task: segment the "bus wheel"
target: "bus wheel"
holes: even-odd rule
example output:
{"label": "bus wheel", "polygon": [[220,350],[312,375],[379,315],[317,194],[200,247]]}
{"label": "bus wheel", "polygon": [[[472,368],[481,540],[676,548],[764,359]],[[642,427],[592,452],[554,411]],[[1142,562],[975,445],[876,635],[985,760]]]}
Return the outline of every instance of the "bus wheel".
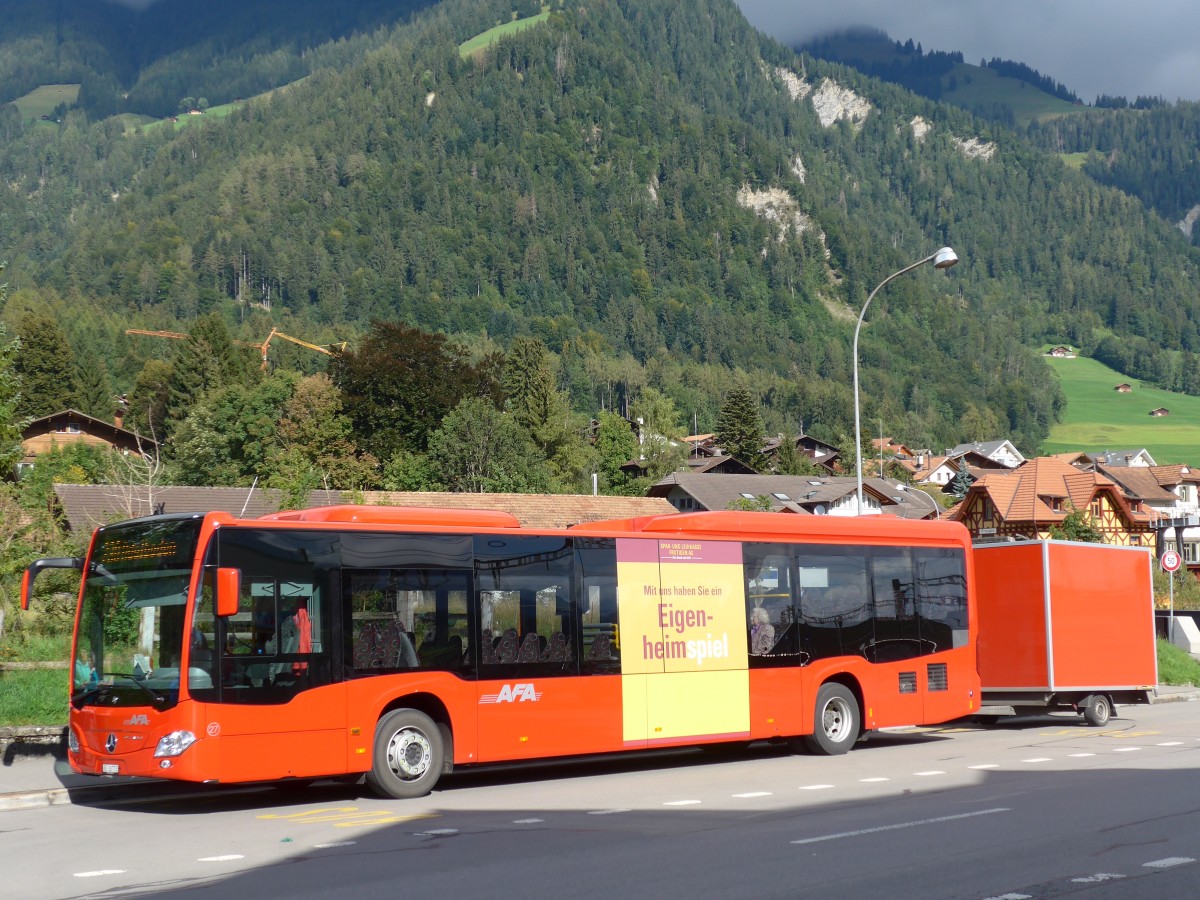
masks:
{"label": "bus wheel", "polygon": [[811,752],[822,755],[836,755],[846,753],[857,740],[859,733],[859,708],[853,693],[841,684],[831,682],[822,685],[817,694],[814,724],[814,733],[804,738],[804,744]]}
{"label": "bus wheel", "polygon": [[1108,697],[1102,694],[1094,694],[1082,710],[1083,717],[1089,726],[1102,727],[1108,723],[1112,712],[1112,704]]}
{"label": "bus wheel", "polygon": [[413,709],[399,709],[386,714],[377,725],[373,753],[373,766],[366,776],[367,786],[382,796],[401,799],[415,798],[428,794],[439,779],[443,766],[443,740],[438,726],[425,714]]}

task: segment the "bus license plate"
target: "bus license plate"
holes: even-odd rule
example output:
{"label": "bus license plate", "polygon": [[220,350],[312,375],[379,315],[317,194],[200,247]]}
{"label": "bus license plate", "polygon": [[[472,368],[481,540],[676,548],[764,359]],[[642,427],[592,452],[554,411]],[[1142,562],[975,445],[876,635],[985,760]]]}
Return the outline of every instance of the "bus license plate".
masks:
{"label": "bus license plate", "polygon": [[115,775],[119,774],[119,764],[115,763],[102,763],[102,773],[106,775]]}

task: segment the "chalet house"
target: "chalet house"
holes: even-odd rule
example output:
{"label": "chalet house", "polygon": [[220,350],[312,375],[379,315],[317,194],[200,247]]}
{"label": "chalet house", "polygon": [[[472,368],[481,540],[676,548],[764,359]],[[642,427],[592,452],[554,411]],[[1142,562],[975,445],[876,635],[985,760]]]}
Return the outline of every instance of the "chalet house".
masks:
{"label": "chalet house", "polygon": [[969,451],[957,456],[940,455],[936,456],[919,453],[914,459],[897,461],[903,466],[914,483],[919,484],[935,485],[947,492],[958,474],[960,465],[965,464],[970,478],[974,481],[990,470],[1008,470],[1008,466],[987,457],[975,451]]}
{"label": "chalet house", "polygon": [[[1133,468],[1118,466],[1101,469],[1104,474],[1119,484],[1128,497],[1141,500],[1143,508],[1157,519],[1160,527],[1164,521],[1179,519],[1194,519],[1200,515],[1200,472],[1186,465],[1165,465]],[[1162,549],[1171,548],[1181,552],[1186,569],[1195,576],[1200,576],[1200,526],[1167,530],[1162,533]]]}
{"label": "chalet house", "polygon": [[[374,505],[492,510],[511,512],[524,527],[554,529],[599,520],[675,514],[674,506],[660,498],[577,495],[547,495],[411,492],[366,492],[314,491],[309,494],[307,508],[355,503]],[[272,489],[166,486],[152,488],[104,485],[57,485],[53,488],[61,517],[72,531],[86,534],[102,524],[155,513],[202,513],[222,510],[240,518],[253,518],[280,511],[282,493]]]}
{"label": "chalet house", "polygon": [[1132,393],[1132,386],[1128,383],[1120,383],[1114,387],[1114,390],[1119,393]]}
{"label": "chalet house", "polygon": [[1101,465],[1107,467],[1121,466],[1132,467],[1154,467],[1156,463],[1152,456],[1146,448],[1112,451],[1106,451],[1094,454],[1087,454],[1088,458],[1096,465]]}
{"label": "chalet house", "polygon": [[32,467],[38,455],[51,452],[71,444],[79,443],[108,448],[127,454],[155,455],[159,449],[156,442],[124,428],[121,416],[111,423],[71,409],[32,420],[22,432],[23,457],[18,464],[19,471]]}
{"label": "chalet house", "polygon": [[[840,450],[834,446],[809,435],[800,435],[794,439],[797,451],[830,473],[837,472],[839,468]],[[762,451],[769,460],[773,460],[778,453],[779,448],[787,437],[780,435],[768,440],[763,446]]]}
{"label": "chalet house", "polygon": [[1150,411],[1149,414],[1152,417],[1164,417],[1169,415],[1169,409],[1164,407],[1159,407]]}
{"label": "chalet house", "polygon": [[[678,472],[667,476],[650,489],[648,496],[665,498],[680,512],[729,509],[740,501],[756,502],[765,497],[771,511],[815,515],[855,515],[857,510],[857,482],[855,478],[775,475],[726,475],[718,477],[694,472]],[[935,500],[922,492],[884,479],[864,478],[864,501],[870,510],[908,518],[937,518],[941,512]]]}
{"label": "chalet house", "polygon": [[734,457],[729,455],[724,456],[689,458],[687,463],[691,472],[718,474],[732,474],[749,475],[758,474],[753,468]]}
{"label": "chalet house", "polygon": [[872,447],[875,455],[877,458],[881,451],[886,456],[905,458],[911,458],[915,456],[914,452],[905,445],[890,437],[872,439]]}
{"label": "chalet house", "polygon": [[999,463],[1008,468],[1014,468],[1024,463],[1026,459],[1009,440],[995,440],[984,442],[963,443],[947,451],[946,455],[957,457],[969,452],[974,452],[993,462]]}
{"label": "chalet house", "polygon": [[962,522],[974,537],[1048,539],[1052,527],[1061,524],[1072,511],[1080,511],[1086,520],[1104,534],[1106,543],[1124,546],[1152,546],[1154,542],[1153,517],[1138,501],[1130,502],[1117,483],[1099,472],[1084,472],[1056,457],[1039,457],[1010,472],[990,472],[974,483],[963,500],[948,516]]}
{"label": "chalet house", "polygon": [[1058,346],[1050,349],[1048,353],[1049,356],[1059,358],[1075,358],[1075,352],[1068,346]]}

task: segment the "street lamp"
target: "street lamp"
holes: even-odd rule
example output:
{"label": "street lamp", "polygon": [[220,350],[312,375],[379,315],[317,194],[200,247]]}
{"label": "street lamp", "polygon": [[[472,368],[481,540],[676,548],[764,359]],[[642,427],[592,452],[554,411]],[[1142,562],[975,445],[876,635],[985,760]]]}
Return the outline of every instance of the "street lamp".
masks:
{"label": "street lamp", "polygon": [[858,363],[858,347],[860,330],[869,305],[877,293],[892,280],[925,264],[932,262],[936,269],[947,269],[959,262],[955,251],[949,247],[943,247],[935,253],[889,275],[872,290],[862,308],[855,329],[853,341],[853,356],[854,360],[853,377],[857,474],[857,515],[862,515],[864,511],[862,449]]}

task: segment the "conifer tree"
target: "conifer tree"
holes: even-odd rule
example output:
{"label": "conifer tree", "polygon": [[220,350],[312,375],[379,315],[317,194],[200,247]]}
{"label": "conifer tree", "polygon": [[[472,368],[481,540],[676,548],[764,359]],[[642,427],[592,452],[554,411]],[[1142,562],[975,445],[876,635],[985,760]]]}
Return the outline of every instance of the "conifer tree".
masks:
{"label": "conifer tree", "polygon": [[216,313],[197,319],[187,338],[181,345],[172,364],[172,374],[168,386],[167,412],[164,428],[168,434],[190,414],[205,394],[218,387],[227,387],[251,381],[246,354],[240,354],[233,344],[223,319]]}
{"label": "conifer tree", "polygon": [[966,462],[960,458],[958,462],[956,474],[952,483],[951,490],[956,500],[961,501],[967,494],[974,479],[970,476]]}
{"label": "conifer tree", "polygon": [[727,453],[759,472],[766,466],[766,460],[762,452],[764,438],[762,417],[758,405],[749,389],[740,386],[734,388],[728,393],[717,417],[716,441]]}
{"label": "conifer tree", "polygon": [[111,421],[114,407],[114,399],[108,370],[103,360],[93,353],[87,352],[79,358],[76,376],[78,387],[78,410],[104,421]]}
{"label": "conifer tree", "polygon": [[74,355],[65,335],[52,317],[30,312],[21,317],[17,326],[20,348],[13,361],[13,370],[20,383],[19,409],[21,414],[36,418],[71,408],[77,408],[79,404],[76,376],[77,369]]}

